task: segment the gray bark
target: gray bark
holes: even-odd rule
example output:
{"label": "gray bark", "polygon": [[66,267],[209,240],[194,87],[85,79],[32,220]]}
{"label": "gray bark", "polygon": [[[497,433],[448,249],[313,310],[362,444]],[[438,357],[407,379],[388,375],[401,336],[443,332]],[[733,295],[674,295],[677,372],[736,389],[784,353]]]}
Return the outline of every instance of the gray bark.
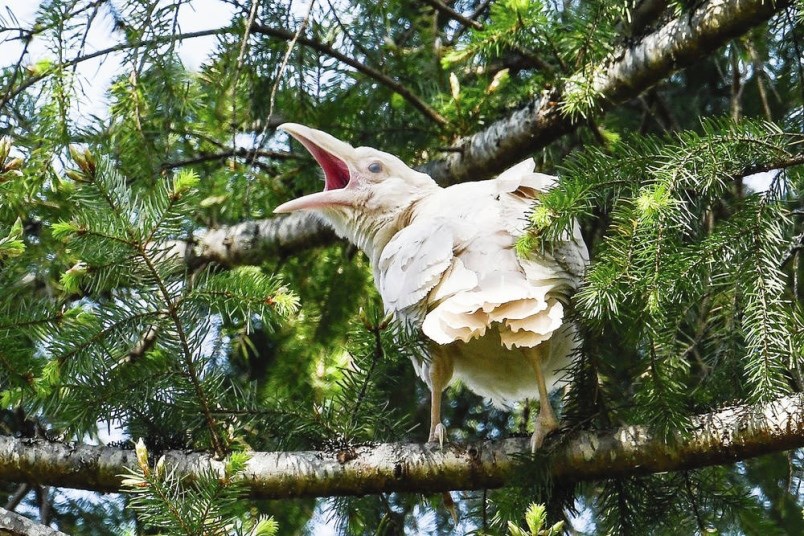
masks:
{"label": "gray bark", "polygon": [[180,256],[190,266],[213,262],[226,266],[258,264],[273,256],[292,255],[301,250],[333,243],[338,239],[333,231],[319,219],[312,215],[303,213],[295,213],[268,219],[249,221],[238,224],[208,230],[201,234],[191,243],[177,242],[173,244],[174,254]]}
{"label": "gray bark", "polygon": [[21,515],[0,507],[0,535],[39,536],[69,536],[64,533],[33,521]]}
{"label": "gray bark", "polygon": [[[175,242],[170,245],[178,266],[183,262],[192,267],[212,262],[227,266],[234,266],[248,264],[259,264],[272,256],[280,256],[296,254],[303,250],[334,243],[338,239],[332,230],[311,214],[295,213],[290,215],[269,219],[251,221],[201,232],[193,242]],[[743,170],[742,176],[771,170],[787,168],[804,164],[804,154],[779,155],[779,159],[768,165],[757,166]]]}
{"label": "gray bark", "polygon": [[[432,492],[503,487],[512,478],[522,453],[530,452],[528,437],[466,445],[446,444],[443,450],[433,445],[411,444],[383,444],[336,451],[278,452],[254,452],[243,477],[255,497],[280,498],[368,494],[393,491]],[[732,407],[694,417],[688,435],[676,434],[667,441],[643,426],[627,426],[608,432],[579,432],[546,443],[551,454],[549,460],[530,463],[548,463],[553,478],[571,481],[585,481],[696,468],[729,463],[764,454],[804,447],[804,394],[795,394],[764,405]],[[101,491],[117,491],[126,467],[136,468],[136,453],[111,448],[0,436],[0,480],[36,483]],[[189,478],[208,468],[223,474],[223,463],[208,454],[171,451],[166,454],[166,466]]]}

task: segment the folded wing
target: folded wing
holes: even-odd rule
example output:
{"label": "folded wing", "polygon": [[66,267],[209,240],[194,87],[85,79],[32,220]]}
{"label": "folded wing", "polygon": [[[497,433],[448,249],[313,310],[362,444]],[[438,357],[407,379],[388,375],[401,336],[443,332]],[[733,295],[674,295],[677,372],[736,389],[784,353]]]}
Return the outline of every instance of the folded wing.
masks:
{"label": "folded wing", "polygon": [[565,303],[583,276],[588,254],[578,229],[555,244],[549,254],[520,258],[514,251],[515,240],[526,230],[528,212],[540,194],[553,186],[554,178],[533,172],[534,161],[528,160],[506,171],[495,180],[454,186],[444,190],[437,198],[425,200],[415,214],[412,224],[399,231],[383,250],[376,272],[380,291],[387,308],[422,326],[424,333],[440,345],[482,337],[490,329],[498,330],[502,343],[507,347],[533,347],[548,339],[563,324]]}

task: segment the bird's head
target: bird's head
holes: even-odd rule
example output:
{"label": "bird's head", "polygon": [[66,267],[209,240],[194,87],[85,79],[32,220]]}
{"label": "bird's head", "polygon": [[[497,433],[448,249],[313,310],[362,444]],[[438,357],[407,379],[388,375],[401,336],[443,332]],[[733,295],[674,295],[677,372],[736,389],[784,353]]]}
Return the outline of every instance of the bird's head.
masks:
{"label": "bird's head", "polygon": [[379,240],[385,242],[385,235],[392,232],[411,205],[438,187],[431,177],[410,168],[395,156],[369,147],[354,147],[324,132],[294,123],[286,123],[279,127],[299,141],[311,153],[324,172],[325,186],[323,191],[292,200],[277,207],[274,213],[288,213],[300,210],[314,211],[333,225],[338,233],[347,237],[365,250]]}

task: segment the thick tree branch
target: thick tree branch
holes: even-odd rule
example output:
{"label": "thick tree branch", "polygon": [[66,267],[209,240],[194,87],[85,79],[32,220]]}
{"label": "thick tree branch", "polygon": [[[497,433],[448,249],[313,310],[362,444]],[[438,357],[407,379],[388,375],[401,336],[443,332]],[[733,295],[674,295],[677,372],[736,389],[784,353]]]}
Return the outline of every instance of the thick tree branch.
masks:
{"label": "thick tree branch", "polygon": [[[291,255],[307,249],[331,244],[338,239],[332,230],[311,214],[296,213],[288,216],[245,222],[231,226],[208,230],[199,236],[191,243],[178,242],[173,245],[176,254],[191,266],[196,266],[210,262],[231,266],[247,264],[259,264],[271,256]],[[779,155],[777,161],[755,165],[745,169],[733,178],[738,178],[762,172],[787,168],[804,164],[804,153],[798,154]]]}
{"label": "thick tree branch", "polygon": [[251,264],[259,264],[272,256],[282,256],[296,253],[301,250],[333,243],[337,240],[334,232],[317,218],[308,214],[296,213],[287,216],[246,222],[230,226],[208,230],[190,243],[176,242],[173,246],[176,254],[181,255],[188,265],[193,266],[213,262],[227,266]]}
{"label": "thick tree branch", "polygon": [[[612,60],[596,70],[595,86],[601,96],[598,105],[601,109],[638,95],[645,89],[724,44],[730,39],[761,23],[788,4],[790,0],[784,0],[774,3],[769,0],[711,0],[690,14],[676,19],[619,54]],[[432,161],[421,168],[442,184],[481,179],[502,169],[577,127],[578,123],[559,113],[558,104],[563,95],[557,90],[553,90],[532,101],[525,107],[474,135],[458,140],[443,159]],[[207,255],[227,264],[237,264],[236,259],[261,260],[260,252],[293,252],[295,248],[304,249],[328,243],[335,236],[319,221],[308,215],[294,215],[290,217],[240,224],[256,234],[240,234],[239,230],[222,229],[201,237],[202,248],[194,258],[203,260]],[[230,235],[244,237],[243,245],[254,244],[258,249],[251,253],[240,247],[231,248],[229,243],[216,243],[217,238],[231,240]],[[237,251],[237,255],[226,255],[228,250]],[[326,230],[327,235],[317,235],[318,230]],[[275,246],[271,241],[282,238]]]}
{"label": "thick tree branch", "polygon": [[[643,91],[679,69],[692,64],[725,44],[730,39],[765,21],[789,4],[790,0],[710,0],[688,14],[684,14],[643,38],[640,42],[612,56],[610,60],[594,69],[593,87],[598,96],[595,104],[601,111],[627,99],[636,97]],[[543,147],[580,125],[581,121],[571,119],[560,112],[558,105],[564,97],[558,89],[541,94],[524,107],[475,134],[458,140],[445,157],[430,162],[422,169],[443,185],[485,178],[524,158],[538,148]]]}
{"label": "thick tree branch", "polygon": [[[439,447],[419,444],[385,444],[352,448],[347,451],[271,452],[254,452],[244,475],[253,496],[271,498],[353,495],[398,491],[429,493],[450,490],[496,488],[509,483],[521,453],[529,451],[529,439],[518,438],[494,442]],[[694,417],[689,435],[677,434],[668,441],[642,426],[628,426],[604,433],[581,432],[555,444],[549,462],[552,478],[570,481],[586,481],[721,465],[756,456],[804,446],[804,395],[796,394],[762,405],[733,407]],[[76,445],[0,436],[0,480],[36,483],[101,491],[118,490],[125,469],[136,467],[136,453],[105,447]],[[171,451],[166,454],[166,465],[189,477],[208,468],[223,475],[223,463],[208,454]]]}

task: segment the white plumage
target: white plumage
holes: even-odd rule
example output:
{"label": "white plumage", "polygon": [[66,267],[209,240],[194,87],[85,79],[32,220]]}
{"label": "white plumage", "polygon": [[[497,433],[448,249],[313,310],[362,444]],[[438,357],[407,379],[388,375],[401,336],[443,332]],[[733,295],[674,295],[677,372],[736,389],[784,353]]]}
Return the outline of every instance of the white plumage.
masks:
{"label": "white plumage", "polygon": [[430,340],[430,359],[413,365],[433,393],[430,440],[443,440],[445,432],[440,422],[440,394],[452,378],[459,378],[473,391],[504,407],[525,398],[542,399],[532,443],[534,450],[557,424],[546,396],[569,363],[575,342],[575,328],[564,321],[565,307],[584,274],[589,255],[578,228],[553,245],[550,254],[519,258],[514,249],[515,241],[526,229],[527,215],[540,194],[554,185],[554,177],[534,172],[534,163],[531,158],[503,172],[496,179],[441,188],[426,175],[411,170],[395,157],[370,148],[354,148],[322,132],[293,124],[282,126],[308,148],[325,170],[326,191],[292,201],[277,208],[277,213],[312,208],[342,234],[363,249],[371,260],[375,281],[386,308],[402,320],[421,329]]}

